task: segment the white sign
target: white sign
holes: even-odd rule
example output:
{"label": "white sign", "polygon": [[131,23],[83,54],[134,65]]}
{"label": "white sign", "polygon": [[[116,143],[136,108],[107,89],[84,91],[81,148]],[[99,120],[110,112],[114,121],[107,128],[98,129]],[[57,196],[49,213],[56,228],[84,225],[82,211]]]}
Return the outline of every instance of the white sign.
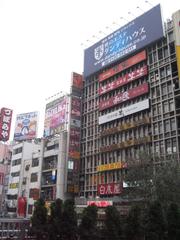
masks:
{"label": "white sign", "polygon": [[125,116],[130,115],[137,112],[144,110],[149,108],[149,99],[145,99],[147,100],[144,100],[140,102],[136,103],[124,108],[122,108],[113,112],[107,114],[99,117],[99,125],[115,120],[121,118]]}

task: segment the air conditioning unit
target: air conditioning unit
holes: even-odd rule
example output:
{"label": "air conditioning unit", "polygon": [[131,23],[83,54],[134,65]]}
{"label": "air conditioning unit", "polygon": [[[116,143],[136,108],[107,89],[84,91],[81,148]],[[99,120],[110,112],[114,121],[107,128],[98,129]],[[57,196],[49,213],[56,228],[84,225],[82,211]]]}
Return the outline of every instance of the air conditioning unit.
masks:
{"label": "air conditioning unit", "polygon": [[26,184],[27,179],[28,178],[24,177],[22,183],[22,184]]}
{"label": "air conditioning unit", "polygon": [[28,171],[30,167],[30,165],[26,165],[25,168],[26,171]]}

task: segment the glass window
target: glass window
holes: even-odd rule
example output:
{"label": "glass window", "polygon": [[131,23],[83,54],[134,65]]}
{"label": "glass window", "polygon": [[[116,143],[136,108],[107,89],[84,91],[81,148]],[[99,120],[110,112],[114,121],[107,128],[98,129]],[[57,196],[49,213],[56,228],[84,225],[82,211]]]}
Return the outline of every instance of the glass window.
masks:
{"label": "glass window", "polygon": [[30,181],[33,182],[37,182],[38,180],[38,173],[33,173],[32,172]]}
{"label": "glass window", "polygon": [[32,158],[32,167],[35,167],[39,165],[39,159],[38,158],[34,158],[33,160]]}

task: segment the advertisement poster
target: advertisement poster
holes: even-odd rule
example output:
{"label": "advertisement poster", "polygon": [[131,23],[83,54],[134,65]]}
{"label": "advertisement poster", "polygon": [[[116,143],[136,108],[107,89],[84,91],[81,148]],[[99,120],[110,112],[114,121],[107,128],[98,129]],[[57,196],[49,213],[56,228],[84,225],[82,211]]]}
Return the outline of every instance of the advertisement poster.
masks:
{"label": "advertisement poster", "polygon": [[14,135],[14,139],[15,141],[19,141],[33,139],[37,137],[38,117],[38,112],[30,112],[28,113],[18,114],[16,118],[15,128]]}
{"label": "advertisement poster", "polygon": [[6,108],[2,108],[0,114],[0,141],[4,141],[4,142],[9,140],[10,132],[12,117],[12,113],[14,112],[10,109]]}

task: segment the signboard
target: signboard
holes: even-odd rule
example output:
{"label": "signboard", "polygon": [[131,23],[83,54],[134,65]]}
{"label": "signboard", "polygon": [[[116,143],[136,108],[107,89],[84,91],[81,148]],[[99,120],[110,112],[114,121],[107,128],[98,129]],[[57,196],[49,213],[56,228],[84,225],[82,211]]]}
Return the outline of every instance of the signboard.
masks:
{"label": "signboard", "polygon": [[113,90],[121,86],[128,84],[130,82],[134,81],[134,80],[142,77],[143,76],[147,75],[147,66],[142,66],[144,67],[141,67],[131,72],[126,74],[122,77],[120,77],[114,81],[107,84],[99,87],[99,95],[101,95]]}
{"label": "signboard", "polygon": [[99,117],[99,124],[103,124],[109,122],[123,117],[126,116],[130,115],[135,113],[149,108],[149,99],[145,99],[147,100],[144,100],[140,102],[133,104],[124,108],[120,108],[120,109]]}
{"label": "signboard", "polygon": [[28,113],[18,114],[16,118],[15,128],[14,135],[14,139],[15,141],[19,141],[33,139],[37,137],[38,117],[38,112],[30,112]]}
{"label": "signboard", "polygon": [[180,10],[176,12],[175,12],[172,17],[173,18],[174,30],[175,43],[176,49],[176,55],[177,63],[178,71],[179,81],[180,79]]}
{"label": "signboard", "polygon": [[145,84],[142,84],[137,87],[131,89],[125,92],[117,94],[115,97],[112,97],[105,101],[105,100],[100,102],[99,105],[99,110],[101,111],[105,109],[121,103],[134,98],[138,96],[142,95],[149,92],[148,84],[147,83],[143,83]]}
{"label": "signboard", "polygon": [[46,105],[45,115],[44,130],[44,137],[52,136],[53,135],[59,133],[61,131],[66,129],[66,124],[68,115],[67,112],[68,100],[68,96],[63,96],[51,102]]}
{"label": "signboard", "polygon": [[92,46],[85,50],[84,63],[84,76],[86,77],[111,64],[116,61],[129,55],[130,54],[143,48],[149,44],[158,40],[164,36],[164,34],[161,14],[160,5],[157,5],[142,15],[136,18],[132,21],[127,24],[106,37]]}
{"label": "signboard", "polygon": [[119,162],[115,162],[117,163],[111,163],[97,166],[97,171],[99,172],[113,170],[125,168],[127,167],[127,164],[125,163]]}
{"label": "signboard", "polygon": [[10,109],[6,108],[2,108],[0,114],[0,141],[8,141],[9,139],[11,125],[12,117],[12,112],[14,112]]}
{"label": "signboard", "polygon": [[105,207],[114,205],[113,204],[113,202],[111,201],[87,201],[87,205],[90,206]]}
{"label": "signboard", "polygon": [[98,184],[98,195],[102,196],[103,195],[118,195],[122,193],[123,189],[123,184],[121,183],[111,183],[107,184]]}
{"label": "signboard", "polygon": [[99,75],[99,82],[101,82],[114,75],[121,72],[122,71],[129,68],[134,65],[143,61],[144,60],[146,60],[147,56],[146,57],[146,52],[144,49],[143,51],[137,54],[122,62],[112,68],[109,69]]}

